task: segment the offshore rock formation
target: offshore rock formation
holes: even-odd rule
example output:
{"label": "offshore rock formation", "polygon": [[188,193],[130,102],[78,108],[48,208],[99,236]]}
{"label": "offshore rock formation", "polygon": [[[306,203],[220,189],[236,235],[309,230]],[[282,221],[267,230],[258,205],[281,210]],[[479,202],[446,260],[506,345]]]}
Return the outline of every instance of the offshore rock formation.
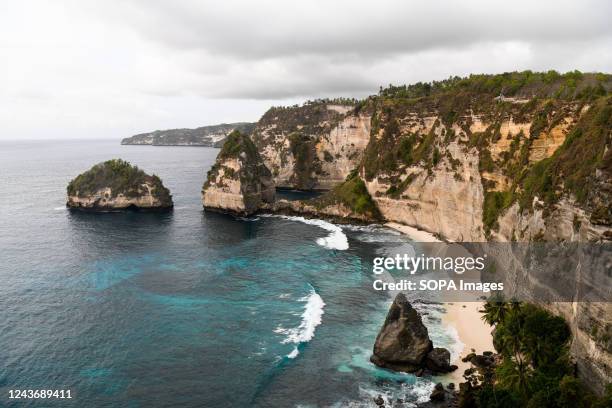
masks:
{"label": "offshore rock formation", "polygon": [[70,182],[67,188],[67,207],[74,209],[103,212],[125,210],[138,210],[159,211],[170,210],[173,206],[172,197],[168,189],[164,187],[160,179],[155,175],[148,175],[137,167],[119,159],[115,159],[98,164],[78,176]]}
{"label": "offshore rock formation", "polygon": [[205,209],[214,210],[242,215],[250,215],[258,211],[264,203],[274,203],[275,193],[275,187],[270,172],[263,163],[262,159],[255,146],[249,137],[235,130],[228,137],[216,160],[215,164],[208,173],[207,178],[202,190],[202,199]]}
{"label": "offshore rock formation", "polygon": [[450,352],[443,348],[434,348],[428,334],[428,330],[422,322],[421,317],[407,300],[404,294],[400,293],[396,297],[389,311],[385,321],[376,339],[371,361],[380,367],[422,375],[426,369],[431,373],[443,373],[455,370],[457,366],[450,366]]}
{"label": "offshore rock formation", "polygon": [[205,126],[194,129],[181,129],[159,130],[152,132],[139,134],[126,138],[121,141],[121,145],[142,145],[165,146],[193,146],[216,147],[221,147],[226,138],[232,131],[236,130],[249,135],[253,130],[256,124],[245,122],[224,124]]}

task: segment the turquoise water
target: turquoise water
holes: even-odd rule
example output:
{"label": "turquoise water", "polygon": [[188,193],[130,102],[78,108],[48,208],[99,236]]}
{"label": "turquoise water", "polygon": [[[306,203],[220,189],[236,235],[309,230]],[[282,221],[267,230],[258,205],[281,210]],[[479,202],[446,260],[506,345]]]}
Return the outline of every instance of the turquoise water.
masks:
{"label": "turquoise water", "polygon": [[[378,394],[410,400],[427,399],[434,380],[389,372],[375,367],[368,361],[376,334],[384,319],[392,295],[372,290],[371,258],[411,247],[407,239],[381,227],[335,226],[326,222],[280,217],[241,219],[202,211],[199,194],[205,174],[219,150],[210,148],[120,146],[117,141],[57,142],[0,143],[0,283],[0,356],[0,406],[151,407],[210,407],[373,406],[372,397]],[[92,214],[68,212],[64,207],[65,186],[70,179],[93,164],[117,156],[159,175],[174,194],[175,210],[169,214]],[[73,400],[8,401],[9,389],[71,389]],[[435,343],[453,348],[453,337],[440,326],[441,306],[419,304]]]}

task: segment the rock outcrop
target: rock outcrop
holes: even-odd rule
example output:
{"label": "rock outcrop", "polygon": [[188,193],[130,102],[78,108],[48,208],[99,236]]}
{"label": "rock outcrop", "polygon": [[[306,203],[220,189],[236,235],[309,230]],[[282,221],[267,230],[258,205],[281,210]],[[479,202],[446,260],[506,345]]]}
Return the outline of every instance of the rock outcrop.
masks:
{"label": "rock outcrop", "polygon": [[202,190],[202,200],[205,209],[243,215],[250,215],[258,211],[264,203],[274,203],[275,193],[275,186],[270,172],[264,164],[262,159],[255,146],[249,137],[235,130],[230,134],[217,157],[216,162],[207,175],[207,179]]}
{"label": "rock outcrop", "polygon": [[355,175],[318,198],[307,201],[297,201],[279,200],[273,204],[264,206],[265,210],[275,213],[302,215],[316,217],[323,217],[334,220],[338,222],[378,222],[382,219],[377,207],[368,192],[363,181],[356,175]]}
{"label": "rock outcrop", "polygon": [[403,293],[396,296],[383,325],[376,339],[371,360],[375,364],[381,367],[421,375],[426,372],[433,373],[443,373],[455,370],[457,366],[450,366],[450,352],[443,348],[434,348],[426,327],[422,322],[421,317],[408,301]]}
{"label": "rock outcrop", "polygon": [[351,171],[358,166],[370,137],[371,116],[367,113],[361,113],[354,109],[356,101],[336,101],[321,100],[308,102],[301,106],[275,107],[266,112],[257,124],[252,137],[266,165],[272,173],[276,186],[280,188],[305,189],[329,189],[344,181]]}
{"label": "rock outcrop", "polygon": [[157,175],[148,175],[137,167],[119,159],[115,159],[98,164],[78,176],[70,182],[67,188],[67,207],[74,209],[103,212],[126,210],[164,211],[172,209],[173,205],[172,197]]}

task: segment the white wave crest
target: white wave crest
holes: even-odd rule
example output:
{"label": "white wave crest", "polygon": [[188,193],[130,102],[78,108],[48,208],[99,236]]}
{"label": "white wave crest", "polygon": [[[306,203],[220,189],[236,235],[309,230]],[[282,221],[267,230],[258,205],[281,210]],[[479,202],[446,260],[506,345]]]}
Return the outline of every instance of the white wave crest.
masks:
{"label": "white wave crest", "polygon": [[323,220],[315,219],[308,219],[303,217],[297,216],[273,215],[260,215],[263,217],[272,217],[281,218],[293,221],[301,222],[305,224],[317,226],[331,233],[328,236],[323,238],[319,238],[316,240],[317,244],[329,249],[343,250],[347,250],[349,246],[347,237],[339,226],[333,224]]}
{"label": "white wave crest", "polygon": [[308,295],[298,300],[302,302],[306,302],[303,312],[301,316],[302,320],[299,326],[291,329],[285,329],[279,326],[274,332],[284,334],[287,336],[282,342],[284,344],[295,344],[294,349],[286,357],[293,359],[299,354],[298,346],[303,343],[307,343],[314,337],[316,328],[321,324],[325,303],[319,294],[313,288]]}

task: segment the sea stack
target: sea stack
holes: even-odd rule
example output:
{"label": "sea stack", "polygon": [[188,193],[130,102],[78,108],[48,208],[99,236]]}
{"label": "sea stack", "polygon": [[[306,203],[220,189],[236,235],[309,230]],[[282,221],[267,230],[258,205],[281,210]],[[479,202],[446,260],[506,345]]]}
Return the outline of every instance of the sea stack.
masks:
{"label": "sea stack", "polygon": [[450,366],[450,353],[445,348],[434,348],[426,327],[423,323],[421,317],[408,301],[403,293],[399,293],[391,306],[385,321],[376,339],[371,361],[380,367],[422,375],[426,373],[436,374],[453,371],[457,366]]}
{"label": "sea stack", "polygon": [[169,190],[165,187],[159,177],[155,175],[148,175],[142,170],[121,159],[115,159],[97,164],[87,171],[79,175],[70,182],[67,188],[67,208],[99,212],[129,210],[160,211],[172,210],[173,206],[172,197]]}
{"label": "sea stack", "polygon": [[271,173],[264,163],[254,144],[249,137],[237,131],[233,131],[228,137],[217,157],[216,162],[208,173],[202,191],[202,200],[205,209],[247,216],[253,214],[265,203],[273,203],[275,198],[275,187]]}

